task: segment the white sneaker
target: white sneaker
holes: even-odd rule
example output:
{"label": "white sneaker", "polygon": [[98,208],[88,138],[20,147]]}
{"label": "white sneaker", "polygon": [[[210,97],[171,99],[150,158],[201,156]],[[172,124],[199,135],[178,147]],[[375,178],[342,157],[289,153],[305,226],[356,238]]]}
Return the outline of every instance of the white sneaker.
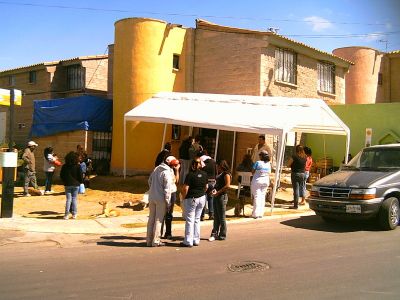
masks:
{"label": "white sneaker", "polygon": [[47,195],[51,194],[51,192],[49,191],[45,191],[44,194]]}
{"label": "white sneaker", "polygon": [[23,195],[25,197],[30,197],[32,196],[28,193]]}
{"label": "white sneaker", "polygon": [[216,240],[214,236],[212,236],[207,240],[211,242],[212,242]]}
{"label": "white sneaker", "polygon": [[63,218],[64,220],[68,220],[69,218],[69,216],[64,216]]}

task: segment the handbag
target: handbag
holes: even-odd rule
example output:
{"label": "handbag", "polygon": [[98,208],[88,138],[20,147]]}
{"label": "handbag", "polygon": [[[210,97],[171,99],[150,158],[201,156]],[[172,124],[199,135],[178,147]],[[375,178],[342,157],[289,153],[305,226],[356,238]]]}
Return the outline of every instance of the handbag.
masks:
{"label": "handbag", "polygon": [[80,194],[84,194],[85,192],[85,186],[82,182],[79,186],[78,194],[79,193]]}

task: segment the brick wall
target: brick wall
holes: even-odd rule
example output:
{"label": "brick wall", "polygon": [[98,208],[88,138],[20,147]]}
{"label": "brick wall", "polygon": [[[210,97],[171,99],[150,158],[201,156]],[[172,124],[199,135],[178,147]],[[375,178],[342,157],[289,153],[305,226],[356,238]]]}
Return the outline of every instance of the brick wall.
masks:
{"label": "brick wall", "polygon": [[194,92],[221,93],[230,94],[253,95],[259,95],[260,52],[261,48],[265,43],[261,37],[253,35],[238,34],[201,30],[197,30],[195,41],[195,63],[194,86]]}
{"label": "brick wall", "polygon": [[[13,125],[14,140],[16,144],[25,145],[31,128],[33,109],[33,100],[38,99],[47,99],[51,96],[50,89],[50,76],[45,66],[40,69],[36,68],[17,70],[10,72],[4,72],[4,74],[0,76],[0,87],[8,89],[14,88],[23,91],[22,106],[14,106],[14,127]],[[9,106],[0,106],[0,111],[4,111],[7,112],[7,139],[8,141],[9,121]],[[29,71],[36,71],[36,83],[29,83]],[[9,86],[8,81],[9,75],[15,75],[16,81],[16,86]]]}
{"label": "brick wall", "polygon": [[[53,147],[54,152],[64,164],[64,158],[67,153],[71,151],[75,151],[78,144],[84,147],[85,145],[85,138],[86,132],[82,130],[76,130],[78,131],[73,131],[62,133],[55,135],[37,138],[32,138],[39,146],[35,149],[36,167],[37,176],[40,178],[44,178],[45,177],[43,169],[44,160],[43,155],[44,149],[47,147]],[[89,131],[87,133],[87,149],[86,151],[90,157],[92,153],[92,147],[93,133]],[[60,168],[56,168],[56,172],[59,172]]]}
{"label": "brick wall", "polygon": [[107,92],[108,72],[108,58],[104,58],[106,59],[102,59],[90,60],[82,61],[82,65],[85,69],[86,75],[85,79],[86,79],[85,87],[89,90],[100,91]]}
{"label": "brick wall", "polygon": [[[85,91],[84,89],[71,91],[67,90],[66,66],[73,64],[81,64],[85,68],[86,92],[96,96],[103,97],[107,97],[108,65],[108,58],[97,58],[95,59],[79,59],[57,63],[53,65],[43,65],[28,67],[6,71],[0,73],[0,87],[9,89],[14,88],[23,91],[22,106],[15,106],[14,115],[14,142],[18,145],[24,146],[28,140],[33,118],[33,100],[43,100],[57,98],[67,98],[82,95]],[[36,71],[36,83],[29,83],[29,71]],[[15,75],[16,81],[15,86],[9,86],[9,75]],[[0,106],[0,112],[7,112],[7,118],[9,117],[8,107],[4,106]],[[7,120],[7,139],[8,137],[9,121]]]}
{"label": "brick wall", "polygon": [[[268,44],[268,37],[252,34],[231,33],[198,29],[196,33],[195,44],[195,59],[194,92],[253,95],[316,98],[322,99],[328,103],[344,103],[344,69],[336,66],[336,79],[335,95],[317,92],[318,77],[317,72],[317,59],[301,54],[297,54],[297,84],[295,85],[275,82],[274,77],[275,55],[275,46]],[[252,148],[258,141],[257,134],[243,133],[237,133],[236,142],[236,153],[234,166],[238,165],[241,161],[248,148]],[[273,136],[267,135],[266,142],[273,150]],[[222,155],[230,157],[231,153],[228,151]],[[299,141],[302,135],[298,135]]]}

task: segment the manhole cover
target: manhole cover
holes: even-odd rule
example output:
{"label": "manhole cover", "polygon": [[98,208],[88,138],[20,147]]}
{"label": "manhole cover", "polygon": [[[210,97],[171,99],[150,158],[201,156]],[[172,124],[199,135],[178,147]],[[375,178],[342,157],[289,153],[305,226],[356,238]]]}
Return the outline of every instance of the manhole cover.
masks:
{"label": "manhole cover", "polygon": [[267,263],[260,262],[256,262],[246,261],[244,262],[233,264],[229,264],[228,266],[228,270],[232,272],[248,272],[263,271],[271,268],[270,267]]}

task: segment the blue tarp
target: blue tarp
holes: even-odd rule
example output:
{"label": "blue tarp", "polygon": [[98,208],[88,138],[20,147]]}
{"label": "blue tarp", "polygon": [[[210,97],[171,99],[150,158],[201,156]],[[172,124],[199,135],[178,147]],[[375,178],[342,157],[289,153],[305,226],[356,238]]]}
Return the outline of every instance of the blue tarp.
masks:
{"label": "blue tarp", "polygon": [[34,109],[33,114],[33,122],[31,130],[31,137],[37,137],[46,136],[68,131],[83,130],[107,132],[111,132],[112,120],[112,100],[97,97],[88,95],[84,96],[46,100],[34,100],[33,105]]}

